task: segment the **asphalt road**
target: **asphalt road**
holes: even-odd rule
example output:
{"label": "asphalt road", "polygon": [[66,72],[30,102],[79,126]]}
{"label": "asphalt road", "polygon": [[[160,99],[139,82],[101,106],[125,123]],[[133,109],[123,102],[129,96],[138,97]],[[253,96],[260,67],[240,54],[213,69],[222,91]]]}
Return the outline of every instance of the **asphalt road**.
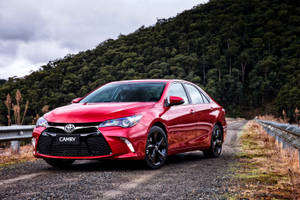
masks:
{"label": "asphalt road", "polygon": [[237,141],[237,136],[247,121],[243,120],[234,120],[228,122],[228,135],[226,139],[221,157],[214,159],[208,159],[203,157],[202,152],[198,151],[180,154],[169,157],[165,166],[158,170],[146,170],[140,162],[132,161],[76,161],[70,170],[58,170],[49,166],[42,160],[12,165],[0,170],[0,199],[174,199],[225,199],[228,192],[229,177],[231,172],[230,167],[232,163],[236,162],[235,156]]}

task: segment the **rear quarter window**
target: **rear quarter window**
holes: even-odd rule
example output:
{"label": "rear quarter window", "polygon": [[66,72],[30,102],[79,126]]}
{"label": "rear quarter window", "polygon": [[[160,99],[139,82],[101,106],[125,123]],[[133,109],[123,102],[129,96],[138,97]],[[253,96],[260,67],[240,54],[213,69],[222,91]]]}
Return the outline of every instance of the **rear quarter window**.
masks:
{"label": "rear quarter window", "polygon": [[187,90],[187,92],[188,92],[192,102],[192,104],[203,104],[204,102],[203,98],[200,92],[195,86],[188,84],[184,84]]}

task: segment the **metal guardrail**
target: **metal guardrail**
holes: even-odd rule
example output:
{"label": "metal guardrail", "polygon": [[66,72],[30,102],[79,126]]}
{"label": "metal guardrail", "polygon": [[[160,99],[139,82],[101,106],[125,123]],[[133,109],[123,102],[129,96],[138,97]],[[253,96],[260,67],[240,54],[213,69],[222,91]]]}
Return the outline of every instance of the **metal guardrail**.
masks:
{"label": "metal guardrail", "polygon": [[20,144],[19,140],[28,139],[32,138],[32,132],[35,126],[33,125],[14,125],[10,126],[0,126],[0,142],[3,141],[11,141],[11,149],[15,152],[19,152],[20,148]]}
{"label": "metal guardrail", "polygon": [[15,125],[11,126],[0,126],[0,141],[4,141],[19,140],[28,139],[32,137],[32,132],[35,126],[33,125]]}
{"label": "metal guardrail", "polygon": [[300,168],[300,127],[293,125],[263,120],[258,120],[256,119],[257,122],[262,125],[265,130],[269,135],[274,137],[277,143],[277,144],[282,145],[283,150],[284,149],[289,148],[293,148],[297,150],[298,150],[298,154],[299,166]]}
{"label": "metal guardrail", "polygon": [[274,122],[270,121],[262,120],[255,120],[263,126],[269,135],[274,136],[275,136],[275,139],[283,143],[284,146],[286,146],[285,143],[286,143],[291,146],[292,146],[297,149],[300,150],[300,129],[298,126],[294,125],[287,124]]}
{"label": "metal guardrail", "polygon": [[261,120],[257,120],[258,122],[266,124],[279,129],[293,135],[298,136],[300,137],[300,127],[298,127],[298,126],[285,123],[279,123],[271,121]]}

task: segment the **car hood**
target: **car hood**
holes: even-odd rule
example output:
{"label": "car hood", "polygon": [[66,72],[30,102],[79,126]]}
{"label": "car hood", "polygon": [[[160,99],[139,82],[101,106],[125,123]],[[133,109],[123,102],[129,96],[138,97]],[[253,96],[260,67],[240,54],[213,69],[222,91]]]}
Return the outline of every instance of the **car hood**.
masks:
{"label": "car hood", "polygon": [[44,115],[44,117],[48,122],[65,123],[80,123],[97,122],[101,122],[106,120],[119,118],[134,115],[153,107],[155,103],[153,102],[139,102],[121,103],[117,103],[81,103],[73,104],[57,108]]}

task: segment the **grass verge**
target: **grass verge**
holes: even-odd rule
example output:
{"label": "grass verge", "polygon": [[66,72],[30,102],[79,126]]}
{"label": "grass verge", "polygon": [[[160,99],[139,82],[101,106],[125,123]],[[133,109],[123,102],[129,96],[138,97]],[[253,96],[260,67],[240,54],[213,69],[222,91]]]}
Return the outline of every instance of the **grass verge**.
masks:
{"label": "grass verge", "polygon": [[276,144],[275,139],[268,135],[259,124],[251,120],[246,126],[242,135],[240,138],[240,150],[237,156],[239,161],[234,168],[235,171],[233,179],[234,183],[232,189],[232,193],[237,194],[233,199],[293,199],[297,200],[300,199],[300,173],[298,159],[298,153],[291,149],[283,149],[278,145]]}
{"label": "grass verge", "polygon": [[18,153],[13,153],[10,148],[5,148],[0,150],[0,169],[8,165],[14,164],[27,161],[33,161],[37,159],[33,157],[32,150],[32,146],[30,145],[20,146],[20,152]]}

